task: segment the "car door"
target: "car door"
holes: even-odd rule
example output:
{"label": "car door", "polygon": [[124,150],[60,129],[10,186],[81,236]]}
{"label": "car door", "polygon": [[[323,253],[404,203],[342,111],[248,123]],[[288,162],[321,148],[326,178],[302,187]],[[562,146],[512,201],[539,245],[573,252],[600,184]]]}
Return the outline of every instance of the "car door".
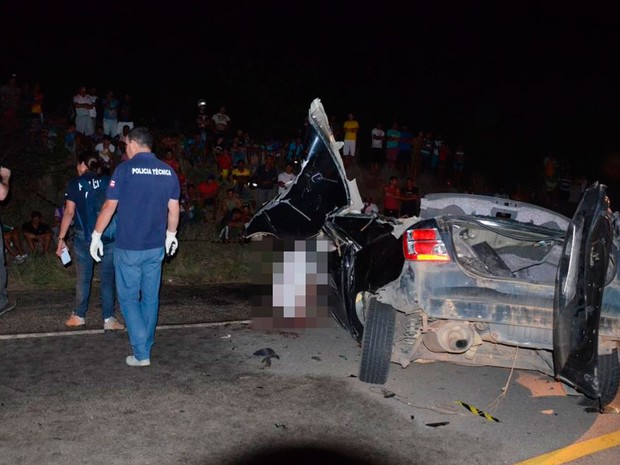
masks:
{"label": "car door", "polygon": [[355,204],[359,197],[356,185],[347,180],[344,168],[338,151],[341,144],[335,141],[326,115],[320,100],[316,99],[312,102],[309,112],[309,122],[305,142],[307,150],[301,169],[294,182],[278,195],[262,207],[246,225],[246,237],[259,233],[267,233],[282,239],[309,239],[317,235],[321,229],[327,217]]}
{"label": "car door", "polygon": [[554,369],[556,378],[568,383],[589,397],[600,398],[600,388],[597,374],[598,362],[598,332],[602,299],[613,237],[606,193],[606,186],[595,182],[586,191],[568,228],[556,278],[556,286],[554,302]]}

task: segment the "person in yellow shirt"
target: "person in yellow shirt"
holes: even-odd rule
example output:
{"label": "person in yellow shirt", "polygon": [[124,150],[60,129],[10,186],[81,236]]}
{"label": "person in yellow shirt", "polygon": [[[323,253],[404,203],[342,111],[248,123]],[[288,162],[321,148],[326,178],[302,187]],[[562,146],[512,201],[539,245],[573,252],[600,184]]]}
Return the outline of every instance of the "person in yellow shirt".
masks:
{"label": "person in yellow shirt", "polygon": [[359,123],[354,119],[354,115],[350,113],[347,120],[343,124],[344,135],[343,158],[343,162],[346,169],[350,165],[350,161],[356,154],[356,145],[357,135],[359,128]]}

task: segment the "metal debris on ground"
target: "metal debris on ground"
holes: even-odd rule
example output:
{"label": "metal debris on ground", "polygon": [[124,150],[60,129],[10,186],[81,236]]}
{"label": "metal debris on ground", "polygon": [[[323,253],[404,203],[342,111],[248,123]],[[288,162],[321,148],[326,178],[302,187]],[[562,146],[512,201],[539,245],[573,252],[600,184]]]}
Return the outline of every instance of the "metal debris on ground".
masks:
{"label": "metal debris on ground", "polygon": [[279,357],[273,349],[269,348],[264,348],[258,350],[253,353],[253,355],[258,356],[266,356],[279,359]]}
{"label": "metal debris on ground", "polygon": [[432,427],[436,427],[445,426],[449,424],[451,422],[445,421],[444,422],[426,423],[426,426]]}
{"label": "metal debris on ground", "polygon": [[265,368],[266,367],[270,367],[271,365],[271,359],[274,358],[279,359],[280,357],[279,356],[273,349],[269,348],[265,348],[257,350],[252,354],[256,356],[261,356],[265,357],[261,361]]}

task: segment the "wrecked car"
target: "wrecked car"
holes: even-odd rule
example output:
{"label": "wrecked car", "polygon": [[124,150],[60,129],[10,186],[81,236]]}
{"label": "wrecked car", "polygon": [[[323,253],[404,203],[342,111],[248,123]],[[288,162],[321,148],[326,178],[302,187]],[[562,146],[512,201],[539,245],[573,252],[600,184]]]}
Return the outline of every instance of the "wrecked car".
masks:
{"label": "wrecked car", "polygon": [[406,367],[414,360],[434,360],[460,363],[537,370],[567,384],[603,407],[616,397],[620,376],[618,350],[620,338],[620,278],[617,271],[619,238],[606,195],[606,186],[595,182],[586,191],[572,219],[536,205],[495,197],[450,193],[425,195],[421,200],[419,217],[400,219],[361,214],[363,204],[355,181],[347,180],[340,155],[341,142],[335,140],[321,101],[315,98],[309,109],[309,128],[306,138],[307,153],[295,182],[259,209],[246,226],[246,237],[257,239],[266,235],[282,239],[328,241],[328,282],[331,293],[330,313],[361,345],[360,381],[376,384],[386,383],[391,363]]}

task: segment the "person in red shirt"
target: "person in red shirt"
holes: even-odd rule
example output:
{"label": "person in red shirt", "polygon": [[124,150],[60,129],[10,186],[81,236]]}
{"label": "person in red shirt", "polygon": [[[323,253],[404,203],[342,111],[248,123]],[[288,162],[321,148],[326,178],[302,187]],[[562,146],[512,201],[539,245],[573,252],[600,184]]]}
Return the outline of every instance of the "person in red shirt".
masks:
{"label": "person in red shirt", "polygon": [[384,215],[387,216],[398,217],[399,213],[399,208],[400,190],[398,186],[398,178],[395,176],[390,176],[388,185],[384,189]]}
{"label": "person in red shirt", "polygon": [[175,171],[177,175],[179,180],[180,186],[186,186],[187,179],[181,168],[181,166],[176,157],[172,148],[166,148],[162,161],[167,164]]}
{"label": "person in red shirt", "polygon": [[173,168],[176,173],[180,172],[180,165],[178,161],[176,159],[174,155],[174,152],[172,148],[166,148],[163,159],[161,160]]}
{"label": "person in red shirt", "polygon": [[[213,174],[209,173],[206,178],[198,184],[197,189],[201,207],[203,211],[203,216],[206,221],[208,221],[207,217],[210,216],[213,222],[215,220],[218,206],[217,202],[219,190],[219,185]],[[211,215],[207,214],[210,209],[211,211]]]}
{"label": "person in red shirt", "polygon": [[225,149],[219,146],[215,146],[215,153],[217,165],[222,179],[228,179],[231,173],[232,167],[232,158],[229,152]]}

